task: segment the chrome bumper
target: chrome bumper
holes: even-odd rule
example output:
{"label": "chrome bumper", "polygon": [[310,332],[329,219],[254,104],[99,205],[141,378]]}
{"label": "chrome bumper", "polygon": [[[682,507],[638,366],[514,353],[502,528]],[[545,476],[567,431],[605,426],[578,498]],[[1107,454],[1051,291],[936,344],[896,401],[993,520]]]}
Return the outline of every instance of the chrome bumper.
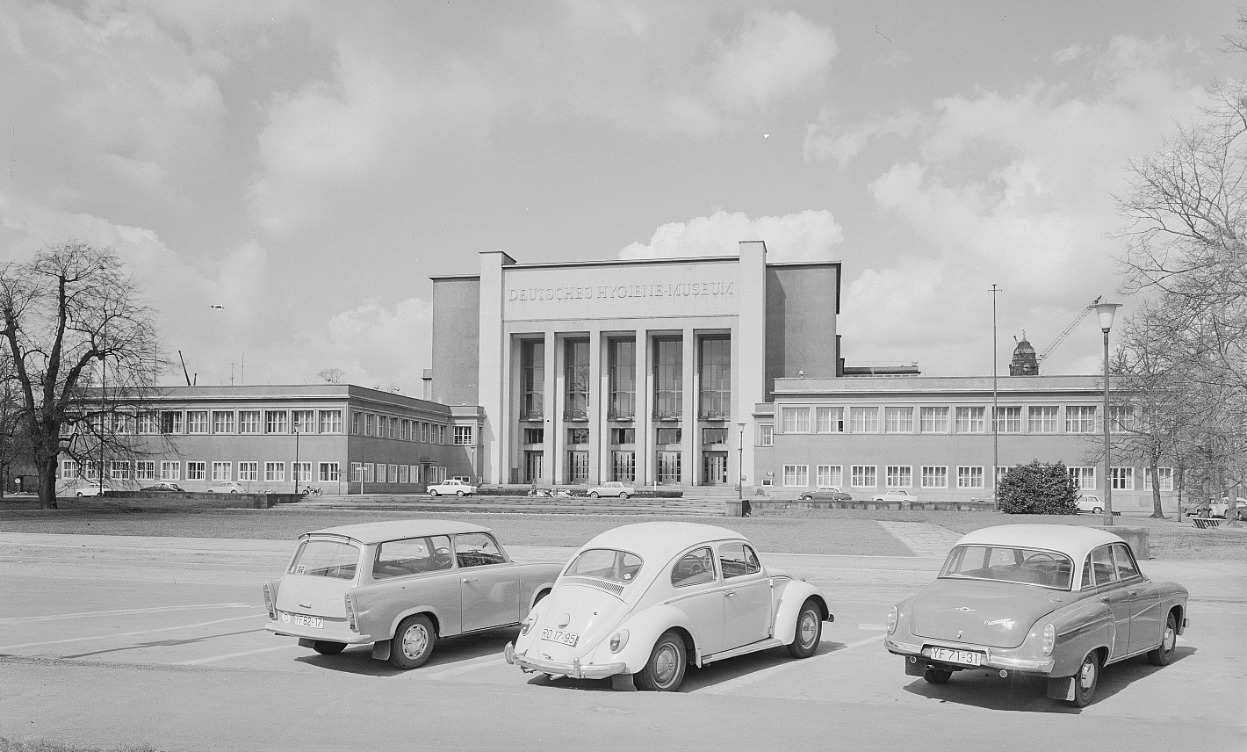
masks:
{"label": "chrome bumper", "polygon": [[[983,668],[1000,669],[1047,675],[1053,670],[1055,659],[1051,658],[1036,659],[1019,657],[1008,654],[1012,651],[1004,651],[983,646],[974,646],[947,644],[934,645],[983,653],[984,659],[980,666],[967,666],[940,662],[941,665],[959,667],[967,669]],[[929,643],[919,644],[902,642],[887,638],[884,643],[889,652],[906,657],[912,657],[931,662],[936,662],[923,652],[925,648],[933,645]]]}
{"label": "chrome bumper", "polygon": [[529,658],[525,655],[516,653],[513,644],[508,642],[504,649],[504,658],[508,664],[517,665],[526,672],[536,672],[552,675],[561,675],[578,679],[601,679],[625,673],[627,665],[622,662],[603,664],[582,665],[577,658],[568,664]]}

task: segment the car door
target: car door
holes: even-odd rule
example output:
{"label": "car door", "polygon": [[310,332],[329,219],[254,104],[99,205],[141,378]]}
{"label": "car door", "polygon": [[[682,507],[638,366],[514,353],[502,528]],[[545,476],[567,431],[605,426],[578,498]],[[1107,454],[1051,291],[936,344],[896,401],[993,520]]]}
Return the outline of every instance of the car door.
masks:
{"label": "car door", "polygon": [[741,541],[730,541],[718,544],[718,556],[724,584],[723,593],[724,612],[723,619],[724,649],[731,649],[762,640],[770,636],[772,624],[772,586],[770,578],[763,570],[756,554],[750,546]]}
{"label": "car door", "polygon": [[1089,557],[1089,567],[1099,599],[1112,610],[1115,629],[1115,635],[1111,651],[1110,660],[1115,660],[1129,654],[1133,598],[1125,586],[1120,580],[1113,558],[1112,545],[1104,545],[1093,550]]}
{"label": "car door", "polygon": [[454,551],[459,572],[463,631],[471,631],[518,623],[521,617],[519,613],[519,588],[517,567],[508,562],[492,537],[484,533],[463,533],[455,536]]}
{"label": "car door", "polygon": [[1123,543],[1114,543],[1112,549],[1118,578],[1127,592],[1131,616],[1129,653],[1135,653],[1152,649],[1160,643],[1163,620],[1159,595],[1150,581],[1143,577],[1128,546]]}
{"label": "car door", "polygon": [[698,648],[703,656],[724,650],[724,587],[718,574],[711,546],[699,546],[678,557],[672,566],[670,580],[674,592],[669,604],[685,613]]}

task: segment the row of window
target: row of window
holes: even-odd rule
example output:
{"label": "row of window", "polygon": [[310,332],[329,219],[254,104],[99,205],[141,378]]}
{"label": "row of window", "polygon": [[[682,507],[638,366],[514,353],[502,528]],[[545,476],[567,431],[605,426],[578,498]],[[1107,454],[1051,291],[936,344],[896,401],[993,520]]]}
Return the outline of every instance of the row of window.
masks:
{"label": "row of window", "polygon": [[[356,435],[369,436],[435,444],[446,444],[446,425],[371,413],[351,411],[351,434]],[[454,440],[456,444],[472,444],[473,426],[455,426]]]}
{"label": "row of window", "polygon": [[[164,460],[114,460],[107,464],[108,478],[119,481],[164,481],[259,482],[273,483],[286,481],[289,468],[289,479],[296,482],[337,482],[341,480],[339,462],[236,461]],[[429,467],[426,480],[421,478],[421,465],[351,462],[351,482],[417,484],[424,482],[435,483],[445,480],[447,468],[438,466]],[[65,458],[61,464],[61,480],[83,479],[91,481],[98,479],[99,462],[81,463]],[[318,472],[313,475],[314,465]]]}
{"label": "row of window", "polygon": [[[991,432],[988,417],[992,408],[981,406],[962,406],[886,407],[868,406],[847,408],[841,407],[796,407],[782,406],[780,410],[780,432],[785,433],[959,433],[978,434]],[[1001,433],[1055,434],[1062,432],[1069,434],[1088,434],[1102,432],[1099,409],[1094,406],[1051,406],[1009,406],[996,408],[996,432]],[[1113,406],[1110,430],[1116,434],[1134,425],[1133,414],[1129,406]],[[760,426],[760,443],[767,446],[771,438],[772,426]]]}
{"label": "row of window", "polygon": [[[636,429],[612,427],[608,433],[611,446],[621,446],[636,445]],[[702,446],[727,445],[729,440],[728,428],[702,428]],[[681,428],[656,428],[655,433],[655,445],[681,445],[683,433]],[[590,443],[590,429],[586,427],[573,427],[566,429],[566,441],[568,445],[586,445]],[[544,441],[545,433],[544,428],[523,428],[522,441],[527,446],[541,445]]]}
{"label": "row of window", "polygon": [[[134,414],[118,413],[96,413],[84,416],[92,430],[98,434],[289,434],[343,434],[342,410],[193,410],[147,411]],[[62,431],[68,433],[73,427],[67,422]]]}
{"label": "row of window", "polygon": [[[912,488],[946,489],[952,487],[963,489],[985,489],[985,468],[981,466],[957,466],[953,468],[940,465],[919,466],[917,473],[912,465],[887,465],[884,469],[883,479],[885,488],[907,489]],[[817,465],[812,484],[808,465],[783,465],[783,486],[800,488],[819,487],[845,487],[844,465]],[[851,465],[848,476],[850,488],[875,489],[879,487],[879,470],[877,465]],[[1110,483],[1113,490],[1135,490],[1135,467],[1111,467],[1110,472]],[[1096,490],[1096,467],[1067,467],[1070,475],[1082,490]],[[1161,491],[1173,491],[1173,468],[1157,468]],[[1143,474],[1143,489],[1151,490],[1151,475],[1146,470]],[[1008,471],[1010,467],[997,467],[997,481]]]}

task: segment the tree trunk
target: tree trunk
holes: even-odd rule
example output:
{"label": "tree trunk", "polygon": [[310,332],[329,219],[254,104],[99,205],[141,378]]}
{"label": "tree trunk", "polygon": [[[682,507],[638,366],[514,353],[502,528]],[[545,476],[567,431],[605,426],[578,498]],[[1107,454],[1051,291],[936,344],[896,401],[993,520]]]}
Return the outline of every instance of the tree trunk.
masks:
{"label": "tree trunk", "polygon": [[54,455],[50,460],[42,457],[35,457],[36,472],[38,479],[38,491],[41,509],[57,509],[56,482],[57,459]]}

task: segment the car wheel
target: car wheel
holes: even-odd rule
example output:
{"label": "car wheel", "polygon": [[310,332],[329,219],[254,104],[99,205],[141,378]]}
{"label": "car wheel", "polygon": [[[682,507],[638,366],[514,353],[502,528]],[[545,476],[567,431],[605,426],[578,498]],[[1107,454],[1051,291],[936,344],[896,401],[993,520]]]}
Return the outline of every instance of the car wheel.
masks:
{"label": "car wheel", "polygon": [[80,498],[84,496],[84,495],[81,491],[77,491],[75,495]]}
{"label": "car wheel", "polygon": [[1100,507],[1093,507],[1093,509],[1091,510],[1093,514],[1102,514],[1104,510]]}
{"label": "car wheel", "polygon": [[228,492],[232,494],[238,493],[236,489],[232,489]]}
{"label": "car wheel", "polygon": [[926,682],[939,685],[946,684],[950,679],[953,673],[951,670],[938,668],[928,665],[924,671],[923,677]]}
{"label": "car wheel", "polygon": [[1092,702],[1098,681],[1100,669],[1099,651],[1093,651],[1086,656],[1074,678],[1074,697],[1070,704],[1080,708],[1085,707]]}
{"label": "car wheel", "polygon": [[1176,646],[1177,624],[1176,616],[1171,612],[1167,618],[1162,637],[1161,645],[1147,654],[1147,658],[1152,665],[1161,666],[1169,665],[1173,660]]}
{"label": "car wheel", "polygon": [[324,655],[335,655],[342,652],[346,646],[345,643],[318,640],[313,643],[313,649],[318,653]]}
{"label": "car wheel", "polygon": [[464,492],[462,490],[458,490],[457,492],[456,490],[456,496],[460,497],[464,496]]}
{"label": "car wheel", "polygon": [[618,497],[625,500],[629,498],[629,494],[625,492],[621,492]]}
{"label": "car wheel", "polygon": [[429,489],[429,492],[431,496],[436,497],[440,496],[440,493],[435,489]]}
{"label": "car wheel", "polygon": [[789,654],[796,658],[807,658],[815,653],[821,640],[821,627],[822,623],[821,612],[814,600],[806,600],[797,617],[794,639],[787,647]]}
{"label": "car wheel", "polygon": [[591,498],[595,499],[599,498],[599,494],[597,491],[593,491],[588,494]]}
{"label": "car wheel", "polygon": [[429,618],[422,614],[417,614],[402,621],[392,641],[390,661],[395,667],[406,670],[417,668],[426,662],[431,654],[437,638]]}
{"label": "car wheel", "polygon": [[684,642],[675,631],[666,631],[657,641],[646,665],[635,677],[638,688],[651,691],[675,691],[681,684],[686,670],[687,658]]}

